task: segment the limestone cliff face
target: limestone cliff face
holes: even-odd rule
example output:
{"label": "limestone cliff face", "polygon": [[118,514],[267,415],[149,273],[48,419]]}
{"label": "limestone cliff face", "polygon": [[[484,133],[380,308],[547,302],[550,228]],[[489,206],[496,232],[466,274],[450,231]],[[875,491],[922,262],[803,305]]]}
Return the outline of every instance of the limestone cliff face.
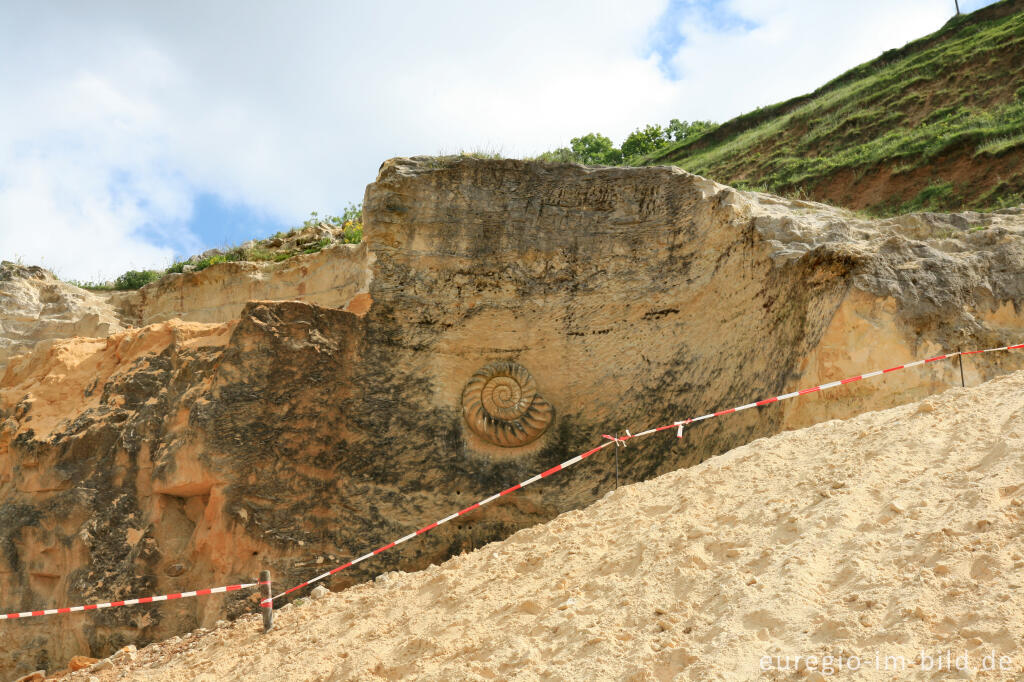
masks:
{"label": "limestone cliff face", "polygon": [[[47,342],[10,363],[0,387],[0,609],[25,609],[212,586],[252,578],[260,568],[271,568],[279,584],[292,584],[423,526],[586,449],[610,431],[636,430],[951,348],[1019,342],[1023,334],[1024,219],[1017,215],[917,216],[873,223],[827,206],[732,190],[673,168],[590,169],[519,162],[416,158],[387,161],[365,196],[364,248],[370,276],[331,300],[248,302],[235,321],[154,324],[99,338]],[[618,477],[628,482],[686,465],[783,428],[917,399],[960,378],[955,365],[931,366],[877,383],[856,384],[786,405],[746,411],[619,450]],[[255,607],[246,594],[31,620],[0,625],[0,673],[59,666],[75,653],[105,654],[125,643],[152,640]],[[336,576],[336,588],[393,568],[414,569],[593,500],[616,484],[615,453],[608,449],[590,461]],[[976,382],[1024,364],[1018,356],[970,359],[967,380]],[[191,299],[184,277],[163,294],[165,301]],[[321,265],[325,280],[339,275],[326,254]],[[178,316],[193,304],[166,305]]]}
{"label": "limestone cliff face", "polygon": [[253,300],[301,300],[327,307],[344,307],[357,293],[365,292],[368,285],[369,273],[365,244],[353,245],[337,242],[316,253],[296,256],[279,263],[227,262],[196,272],[168,275],[130,295],[114,301],[121,309],[123,316],[137,327],[173,319],[201,322],[222,322],[238,318],[246,303]]}
{"label": "limestone cliff face", "polygon": [[3,260],[0,264],[0,367],[0,375],[9,357],[30,351],[38,341],[79,336],[105,336],[122,330],[124,326],[119,316],[106,303],[103,297],[58,280],[52,273],[38,266],[24,266]]}
{"label": "limestone cliff face", "polygon": [[[387,162],[366,196],[369,247],[377,258],[367,330],[389,329],[391,362],[429,380],[431,405],[458,406],[463,385],[476,368],[494,360],[513,359],[528,369],[558,416],[547,434],[520,454],[459,433],[465,451],[520,461],[542,455],[545,447],[577,449],[609,429],[639,429],[920,357],[934,350],[1018,343],[1024,332],[1024,221],[1017,210],[1003,214],[915,215],[873,222],[825,205],[737,191],[672,168],[616,169],[553,168],[517,162],[484,163],[465,160],[448,167],[424,159]],[[649,443],[619,464],[629,478],[640,478],[693,462],[779,428],[837,418],[916,399],[959,382],[957,365],[949,363],[881,382],[857,384],[796,402],[737,415],[693,428],[682,442]],[[967,360],[967,376],[976,382],[1021,365],[1021,358],[1004,355]]]}
{"label": "limestone cliff face", "polygon": [[176,319],[199,322],[223,322],[238,319],[247,302],[253,300],[301,300],[329,307],[343,307],[358,294],[366,292],[370,274],[365,244],[351,245],[336,241],[317,253],[299,255],[280,262],[225,262],[194,272],[170,274],[136,291],[89,291],[59,280],[49,271],[37,266],[22,266],[4,261],[0,268],[0,376],[10,357],[28,352],[40,341],[76,337],[104,337],[124,329]]}

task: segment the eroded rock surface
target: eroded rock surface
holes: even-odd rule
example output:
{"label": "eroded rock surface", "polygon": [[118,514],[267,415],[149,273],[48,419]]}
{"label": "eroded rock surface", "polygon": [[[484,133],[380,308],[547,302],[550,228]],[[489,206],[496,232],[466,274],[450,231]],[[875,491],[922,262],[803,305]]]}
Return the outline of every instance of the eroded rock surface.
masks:
{"label": "eroded rock surface", "polygon": [[[365,196],[366,291],[328,301],[252,301],[236,322],[209,324],[167,322],[96,339],[46,343],[9,364],[0,393],[0,608],[18,610],[184,590],[249,580],[269,567],[279,585],[293,584],[470,505],[592,446],[605,433],[640,429],[950,349],[1021,342],[1024,223],[1015,215],[920,216],[873,222],[827,206],[736,191],[672,168],[598,169],[519,162],[416,158],[387,161]],[[959,382],[957,365],[935,363],[925,368],[703,423],[619,451],[617,467],[612,449],[561,475],[557,485],[540,483],[336,576],[335,589],[393,568],[416,569],[595,500],[614,486],[685,466],[784,428],[908,402]],[[55,668],[77,653],[103,657],[129,642],[146,642],[255,608],[253,596],[235,594],[77,616],[27,619],[0,628],[0,673]],[[514,415],[529,392],[550,405],[550,422],[515,440],[467,425],[465,395],[478,370],[512,362],[531,376],[529,390],[496,396],[496,417]],[[1021,357],[999,354],[965,362],[967,379],[974,383],[1023,365]]]}
{"label": "eroded rock surface", "polygon": [[0,265],[0,376],[9,357],[29,351],[39,341],[80,336],[92,337],[108,335],[124,329],[123,321],[102,297],[59,280],[49,271],[37,266],[25,266],[4,260]]}
{"label": "eroded rock surface", "polygon": [[298,255],[279,262],[224,262],[194,272],[172,273],[136,291],[89,291],[59,280],[52,273],[38,266],[22,266],[4,261],[0,268],[0,376],[10,357],[28,352],[40,341],[76,337],[104,337],[122,330],[175,319],[198,322],[225,322],[238,319],[246,303],[252,300],[301,300],[329,307],[344,307],[356,296],[367,291],[370,272],[365,246],[335,242],[315,253]]}
{"label": "eroded rock surface", "polygon": [[[954,388],[920,402],[759,439],[699,465],[614,491],[594,504],[423,571],[387,573],[368,583],[283,608],[276,614],[274,631],[264,634],[254,613],[223,628],[145,647],[133,661],[112,659],[98,681],[178,682],[196,678],[247,680],[333,680],[380,682],[391,679],[477,681],[482,679],[738,681],[759,680],[1020,680],[1024,671],[1024,595],[1019,586],[1024,563],[1024,484],[1019,453],[1024,449],[1024,371],[970,389]],[[952,671],[936,669],[936,656],[951,650]]]}
{"label": "eroded rock surface", "polygon": [[126,319],[137,327],[172,319],[202,322],[222,322],[238,318],[246,303],[253,300],[301,300],[327,307],[343,307],[356,295],[367,290],[369,275],[365,245],[335,243],[316,253],[299,255],[278,263],[240,262],[221,263],[199,271],[168,275],[129,296],[120,298],[117,303]]}

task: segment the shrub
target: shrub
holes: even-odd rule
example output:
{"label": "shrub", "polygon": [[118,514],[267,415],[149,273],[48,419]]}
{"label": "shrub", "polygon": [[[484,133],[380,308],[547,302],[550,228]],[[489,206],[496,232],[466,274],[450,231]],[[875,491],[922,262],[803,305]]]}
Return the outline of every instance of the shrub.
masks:
{"label": "shrub", "polygon": [[627,137],[619,149],[614,147],[611,140],[602,134],[593,132],[570,140],[570,147],[562,147],[538,155],[534,160],[550,163],[580,163],[588,165],[621,165],[628,160],[646,155],[663,148],[674,142],[681,142],[698,137],[718,125],[713,122],[696,120],[692,122],[671,119],[665,128],[655,124],[637,129]]}
{"label": "shrub", "polygon": [[579,161],[574,152],[570,149],[566,147],[562,147],[551,151],[545,152],[536,157],[536,160],[547,163],[578,163]]}
{"label": "shrub", "polygon": [[129,270],[116,278],[114,281],[114,288],[118,290],[135,290],[155,281],[161,277],[164,273],[156,270],[145,270],[141,271],[133,270]]}
{"label": "shrub", "polygon": [[613,146],[611,139],[598,133],[589,133],[571,140],[571,149],[573,155],[578,162],[588,165],[619,165],[623,159],[623,152]]}
{"label": "shrub", "polygon": [[651,124],[642,129],[637,129],[629,135],[622,145],[622,154],[626,159],[651,153],[664,146],[670,141],[661,125]]}
{"label": "shrub", "polygon": [[345,209],[340,217],[341,223],[351,222],[354,224],[359,224],[361,227],[363,217],[362,203],[356,204],[349,203],[351,204]]}
{"label": "shrub", "polygon": [[677,119],[671,119],[665,130],[665,138],[673,141],[680,142],[690,138],[697,137],[711,128],[715,127],[715,123],[709,120],[702,121],[698,120],[692,122],[684,121]]}
{"label": "shrub", "polygon": [[361,242],[363,234],[363,229],[362,222],[352,222],[350,221],[345,223],[344,236],[344,242],[348,244],[357,244]]}
{"label": "shrub", "polygon": [[[310,218],[303,222],[302,228],[309,228],[323,223],[344,228],[344,243],[360,243],[362,236],[362,203],[356,204],[350,203],[343,211],[341,215],[327,215],[321,218],[318,212],[311,212]],[[286,237],[294,233],[298,227],[286,233],[277,233],[276,237]]]}

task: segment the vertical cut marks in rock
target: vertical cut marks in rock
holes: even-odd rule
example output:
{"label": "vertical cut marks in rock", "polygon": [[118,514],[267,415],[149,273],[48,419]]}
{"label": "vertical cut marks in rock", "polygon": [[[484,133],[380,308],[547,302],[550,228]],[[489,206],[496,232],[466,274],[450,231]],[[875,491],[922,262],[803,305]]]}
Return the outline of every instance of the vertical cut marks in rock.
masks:
{"label": "vertical cut marks in rock", "polygon": [[555,409],[538,394],[535,380],[527,369],[517,363],[509,361],[501,361],[488,364],[473,374],[467,383],[462,396],[463,413],[466,423],[474,433],[489,443],[509,448],[527,445],[542,435],[553,421]]}

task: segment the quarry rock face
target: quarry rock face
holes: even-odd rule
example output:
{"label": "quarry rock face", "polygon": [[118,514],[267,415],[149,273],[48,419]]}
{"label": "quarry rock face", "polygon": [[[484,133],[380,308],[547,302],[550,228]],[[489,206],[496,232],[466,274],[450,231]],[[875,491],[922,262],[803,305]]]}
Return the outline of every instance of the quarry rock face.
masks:
{"label": "quarry rock face", "polygon": [[38,341],[76,337],[104,337],[130,327],[138,327],[174,319],[199,322],[223,322],[238,319],[247,302],[253,300],[301,300],[329,307],[342,307],[357,294],[366,291],[370,274],[365,246],[334,242],[319,252],[299,255],[280,262],[224,262],[193,272],[168,274],[136,291],[86,290],[60,280],[39,266],[23,266],[4,261],[0,268],[0,375],[9,358],[29,351]]}
{"label": "quarry rock face", "polygon": [[[200,679],[262,680],[268,678],[316,680],[456,680],[528,678],[538,680],[823,680],[1020,679],[1024,668],[1024,595],[1018,586],[1024,562],[1024,480],[1019,453],[1024,449],[1024,371],[969,388],[956,387],[922,401],[759,439],[695,466],[615,490],[593,504],[420,572],[390,572],[337,594],[317,586],[308,599],[277,611],[273,632],[261,634],[255,612],[216,630],[145,647],[134,660],[112,661],[97,682],[133,679],[161,682]],[[949,649],[962,670],[936,670],[934,656]]]}
{"label": "quarry rock face", "polygon": [[43,268],[36,266],[25,266],[3,260],[0,264],[0,375],[9,357],[29,351],[39,341],[77,336],[105,336],[124,329],[122,321],[101,297],[60,280]]}
{"label": "quarry rock face", "polygon": [[[80,604],[251,581],[263,567],[285,588],[453,513],[595,445],[603,434],[632,432],[945,351],[1020,343],[1024,332],[1024,220],[1012,214],[921,215],[871,222],[832,207],[734,190],[673,168],[591,169],[513,161],[416,158],[388,160],[365,195],[363,245],[304,256],[305,271],[325,282],[321,299],[300,273],[273,290],[277,301],[253,300],[231,314],[234,301],[260,292],[246,266],[224,263],[143,291],[150,318],[121,304],[122,319],[183,318],[86,338],[48,341],[9,361],[0,388],[0,581],[4,611]],[[959,383],[959,366],[947,362],[709,421],[601,454],[580,465],[338,574],[331,585],[339,588],[392,569],[414,570],[594,501],[616,486],[692,464],[778,430],[908,402]],[[254,594],[236,594],[0,623],[0,674],[62,667],[74,655],[106,656],[126,644],[153,641],[256,608]],[[1020,356],[1003,353],[965,359],[965,377],[973,384],[1024,365]],[[207,304],[189,280],[211,270],[233,302]],[[244,284],[236,288],[224,265],[237,265]]]}
{"label": "quarry rock face", "polygon": [[296,256],[278,263],[233,262],[221,263],[196,272],[169,275],[118,301],[123,316],[136,327],[174,319],[202,322],[222,322],[238,318],[246,302],[254,300],[301,300],[327,307],[342,307],[358,293],[367,289],[369,274],[365,246],[335,243],[320,252]]}

